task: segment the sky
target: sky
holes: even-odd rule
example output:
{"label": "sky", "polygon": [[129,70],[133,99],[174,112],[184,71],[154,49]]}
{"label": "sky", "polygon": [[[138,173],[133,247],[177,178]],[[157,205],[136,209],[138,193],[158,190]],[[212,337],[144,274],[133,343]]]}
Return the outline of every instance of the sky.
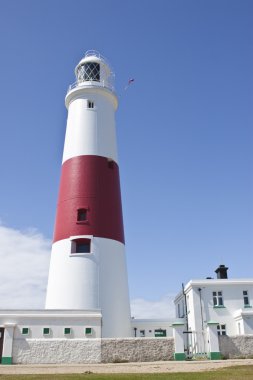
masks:
{"label": "sky", "polygon": [[[229,266],[229,278],[253,277],[253,155],[252,151],[253,93],[253,2],[245,0],[158,0],[154,1],[78,0],[0,0],[0,44],[1,48],[0,71],[0,171],[1,175],[0,200],[0,308],[43,308],[58,192],[67,113],[64,100],[68,86],[75,81],[74,69],[87,50],[95,49],[107,58],[113,67],[119,106],[116,117],[119,159],[130,295],[133,315],[137,317],[165,317],[174,315],[173,298],[191,278],[215,277],[214,271],[221,263]],[[136,80],[125,90],[129,78]]]}

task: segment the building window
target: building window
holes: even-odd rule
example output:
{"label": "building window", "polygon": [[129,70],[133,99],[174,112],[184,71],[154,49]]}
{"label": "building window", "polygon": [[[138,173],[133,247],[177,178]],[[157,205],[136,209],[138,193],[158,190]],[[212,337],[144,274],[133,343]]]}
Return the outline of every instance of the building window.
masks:
{"label": "building window", "polygon": [[182,311],[181,314],[181,318],[184,318],[185,316],[185,306],[183,301],[182,300],[181,307],[182,307],[181,310]]}
{"label": "building window", "polygon": [[90,253],[91,251],[91,240],[89,239],[77,239],[72,241],[72,248],[71,253]]}
{"label": "building window", "polygon": [[166,330],[164,329],[156,329],[155,331],[154,329],[155,337],[166,337]]}
{"label": "building window", "polygon": [[50,328],[43,328],[43,335],[49,335],[50,333]]}
{"label": "building window", "polygon": [[29,328],[27,327],[23,327],[22,330],[22,335],[28,335],[29,333]]}
{"label": "building window", "polygon": [[145,330],[140,330],[140,337],[145,337]]}
{"label": "building window", "polygon": [[88,108],[94,108],[94,102],[89,100],[88,101]]}
{"label": "building window", "polygon": [[92,335],[92,328],[90,327],[86,327],[85,330],[85,334],[88,335]]}
{"label": "building window", "polygon": [[244,307],[248,307],[250,306],[248,294],[248,291],[244,290],[243,293]]}
{"label": "building window", "polygon": [[83,208],[79,209],[77,211],[77,221],[80,222],[87,221],[87,209]]}
{"label": "building window", "polygon": [[223,307],[224,306],[223,303],[222,291],[217,291],[213,292],[213,306],[219,307]]}
{"label": "building window", "polygon": [[217,326],[217,330],[218,336],[222,335],[226,335],[226,325],[224,324],[219,325]]}
{"label": "building window", "polygon": [[71,333],[71,328],[67,327],[65,327],[64,330],[64,335],[70,335]]}
{"label": "building window", "polygon": [[184,316],[184,304],[185,303],[181,302],[181,305],[180,302],[179,302],[177,306],[177,314],[178,318],[183,318]]}

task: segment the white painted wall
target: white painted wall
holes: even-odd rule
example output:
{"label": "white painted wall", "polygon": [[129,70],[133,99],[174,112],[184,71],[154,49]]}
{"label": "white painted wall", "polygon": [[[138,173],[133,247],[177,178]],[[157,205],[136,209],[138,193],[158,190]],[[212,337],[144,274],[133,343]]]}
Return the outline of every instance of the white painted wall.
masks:
{"label": "white painted wall", "polygon": [[[13,339],[23,340],[30,339],[78,339],[97,338],[101,338],[101,315],[100,311],[87,311],[80,310],[80,311],[36,310],[29,311],[27,310],[16,310],[0,311],[0,326],[15,324]],[[85,336],[85,327],[92,327],[92,335]],[[29,335],[22,335],[22,327],[29,327]],[[71,327],[71,335],[64,335],[64,327]],[[43,328],[50,328],[50,335],[43,335]]]}
{"label": "white painted wall", "polygon": [[[46,304],[46,309],[101,309],[103,318],[102,337],[127,337],[131,336],[129,298],[127,273],[125,255],[125,246],[120,242],[110,239],[92,237],[91,244],[91,253],[87,254],[71,254],[71,239],[64,239],[53,244],[51,257]],[[90,234],[89,236],[81,236],[84,238],[91,238]]]}
{"label": "white painted wall", "polygon": [[4,339],[3,346],[2,357],[9,358],[13,357],[12,356],[13,337],[14,335],[15,323],[5,323],[4,326]]}
{"label": "white painted wall", "polygon": [[145,337],[149,338],[154,337],[155,337],[155,330],[160,330],[158,329],[166,330],[166,336],[168,337],[172,337],[173,335],[172,323],[176,322],[175,321],[175,318],[162,319],[138,319],[132,318],[131,321],[132,336],[134,337],[135,335],[135,327],[136,329],[136,337],[142,337],[141,332],[141,331],[145,330]]}
{"label": "white painted wall", "polygon": [[127,268],[125,256],[125,248],[124,244],[114,240],[102,238],[93,238],[98,240],[100,249],[99,280],[99,291],[100,297],[99,306],[102,311],[102,319],[103,323],[102,328],[102,337],[114,338],[121,337],[131,337],[130,316],[130,308],[128,286]]}
{"label": "white painted wall", "polygon": [[[87,363],[112,362],[116,360],[142,361],[163,360],[170,360],[173,355],[174,346],[172,338],[150,338],[152,339],[125,338],[101,339],[101,314],[99,311],[43,310],[2,310],[0,313],[0,325],[11,330],[11,335],[7,334],[4,346],[4,350],[5,356],[13,359],[13,363],[31,364],[54,363]],[[64,335],[64,327],[70,327],[72,332],[70,335]],[[92,327],[92,335],[85,335],[85,327]],[[50,335],[43,335],[43,327],[50,328]],[[29,335],[23,335],[22,331],[23,327],[29,328]],[[12,340],[12,332],[14,332]]]}
{"label": "white painted wall", "polygon": [[104,247],[99,246],[98,238],[94,239],[93,237],[85,235],[84,238],[91,238],[91,253],[73,254],[71,252],[71,238],[58,241],[53,244],[52,248],[49,273],[48,282],[46,301],[46,309],[78,309],[82,310],[89,309],[95,309],[99,308],[99,250]]}
{"label": "white painted wall", "polygon": [[244,328],[245,332],[243,332],[247,335],[248,333],[248,335],[252,335],[253,333],[253,315],[251,316],[247,316],[243,318],[244,324]]}
{"label": "white painted wall", "polygon": [[[107,90],[102,90],[99,88],[82,87],[82,89],[75,89],[73,95],[72,92],[67,95],[68,117],[63,156],[63,163],[70,158],[82,155],[92,155],[101,156],[113,159],[116,162],[118,162],[117,151],[115,127],[115,105],[113,101],[115,96],[111,94],[107,95]],[[87,108],[88,99],[94,102],[94,108]]]}

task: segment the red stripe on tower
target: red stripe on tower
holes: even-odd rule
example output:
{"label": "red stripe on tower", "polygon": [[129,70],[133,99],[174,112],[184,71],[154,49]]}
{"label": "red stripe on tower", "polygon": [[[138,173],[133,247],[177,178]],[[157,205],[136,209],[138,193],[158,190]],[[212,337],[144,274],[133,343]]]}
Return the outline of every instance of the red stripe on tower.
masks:
{"label": "red stripe on tower", "polygon": [[[124,236],[120,189],[119,172],[118,165],[114,162],[103,157],[86,155],[72,158],[63,163],[60,185],[59,200],[57,210],[54,238],[54,242],[74,236],[79,235],[91,235],[115,240],[124,243]],[[86,218],[79,221],[79,210],[86,210]]]}

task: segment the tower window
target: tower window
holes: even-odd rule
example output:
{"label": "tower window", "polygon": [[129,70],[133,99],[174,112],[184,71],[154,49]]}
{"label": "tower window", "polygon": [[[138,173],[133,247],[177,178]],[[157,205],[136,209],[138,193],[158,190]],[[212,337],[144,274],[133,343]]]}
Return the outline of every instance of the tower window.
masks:
{"label": "tower window", "polygon": [[114,167],[114,161],[112,159],[108,159],[108,167],[111,169],[115,168]]}
{"label": "tower window", "polygon": [[83,209],[78,209],[77,212],[77,220],[78,222],[87,221],[87,209],[81,208]]}
{"label": "tower window", "polygon": [[79,239],[77,240],[73,240],[72,243],[72,253],[90,253],[91,249],[91,240],[89,239]]}
{"label": "tower window", "polygon": [[89,100],[88,101],[88,108],[94,108],[94,102]]}

